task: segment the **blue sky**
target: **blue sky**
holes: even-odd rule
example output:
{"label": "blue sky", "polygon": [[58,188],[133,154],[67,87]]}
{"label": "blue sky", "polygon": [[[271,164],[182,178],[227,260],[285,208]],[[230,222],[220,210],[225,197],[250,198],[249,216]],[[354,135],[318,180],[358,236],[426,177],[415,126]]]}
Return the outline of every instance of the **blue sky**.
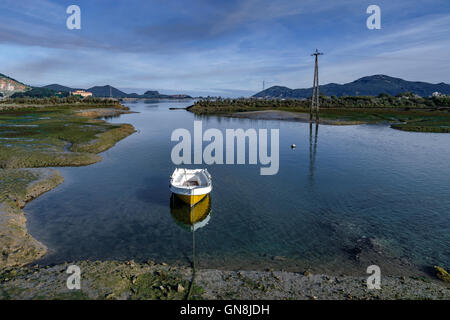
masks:
{"label": "blue sky", "polygon": [[[150,89],[157,89],[164,93],[184,92],[197,95],[247,96],[261,90],[263,79],[267,86],[281,85],[293,88],[311,87],[313,75],[313,59],[310,55],[317,47],[326,54],[320,60],[320,83],[346,83],[366,75],[383,74],[418,81],[450,83],[450,0],[401,0],[395,1],[319,0],[239,0],[218,1],[206,0],[174,1],[98,0],[79,1],[23,0],[1,0],[0,5],[0,72],[31,85],[42,85],[57,83],[73,87],[87,88],[92,86],[109,84],[126,91],[141,93]],[[66,9],[71,3],[81,7],[81,30],[67,30],[66,25]],[[366,26],[367,8],[371,3],[381,7],[381,30],[368,30]]]}

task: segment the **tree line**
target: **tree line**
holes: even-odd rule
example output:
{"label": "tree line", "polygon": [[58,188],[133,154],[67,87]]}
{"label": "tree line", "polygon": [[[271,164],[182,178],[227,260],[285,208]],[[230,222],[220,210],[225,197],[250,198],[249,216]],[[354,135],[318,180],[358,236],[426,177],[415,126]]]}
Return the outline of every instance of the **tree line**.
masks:
{"label": "tree line", "polygon": [[[377,96],[341,96],[343,97],[321,95],[319,98],[321,108],[412,108],[427,108],[450,107],[450,96],[425,97],[421,97],[409,92],[393,96],[383,93]],[[275,107],[284,108],[300,108],[305,109],[310,107],[311,103],[311,98],[307,99],[271,99],[249,98],[220,98],[206,98],[198,100],[194,103],[194,107],[207,108],[231,108],[235,109],[244,108],[271,108]]]}
{"label": "tree line", "polygon": [[19,104],[42,105],[49,105],[72,104],[87,104],[104,105],[119,104],[118,100],[108,98],[104,98],[90,97],[83,98],[77,95],[72,96],[60,97],[54,96],[41,98],[35,97],[13,97],[6,99],[0,101],[0,104]]}

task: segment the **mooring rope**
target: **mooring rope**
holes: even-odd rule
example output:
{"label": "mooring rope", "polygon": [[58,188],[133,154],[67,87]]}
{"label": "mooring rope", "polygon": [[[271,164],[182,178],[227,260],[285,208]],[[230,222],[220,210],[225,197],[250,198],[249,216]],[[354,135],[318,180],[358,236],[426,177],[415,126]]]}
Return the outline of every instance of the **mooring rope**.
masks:
{"label": "mooring rope", "polygon": [[190,300],[191,294],[194,286],[196,273],[195,247],[195,230],[193,230],[193,271],[192,278],[186,300]]}

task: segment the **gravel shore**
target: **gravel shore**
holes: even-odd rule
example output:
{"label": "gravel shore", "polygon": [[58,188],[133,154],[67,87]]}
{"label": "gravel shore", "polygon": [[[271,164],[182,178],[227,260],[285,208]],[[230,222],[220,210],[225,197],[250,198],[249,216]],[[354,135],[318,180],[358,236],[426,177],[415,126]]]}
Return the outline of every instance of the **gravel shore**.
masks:
{"label": "gravel shore", "polygon": [[[0,299],[157,299],[185,299],[192,279],[192,269],[187,267],[171,266],[164,263],[156,264],[151,261],[145,263],[109,261],[82,261],[73,263],[81,268],[81,290],[68,290],[66,283],[70,274],[66,273],[69,263],[46,267],[13,268],[0,274]],[[253,300],[276,299],[314,300],[401,299],[439,299],[450,300],[450,286],[443,282],[414,277],[381,277],[381,289],[368,290],[365,277],[335,276],[316,274],[271,271],[227,271],[197,269],[192,299],[248,299]]]}

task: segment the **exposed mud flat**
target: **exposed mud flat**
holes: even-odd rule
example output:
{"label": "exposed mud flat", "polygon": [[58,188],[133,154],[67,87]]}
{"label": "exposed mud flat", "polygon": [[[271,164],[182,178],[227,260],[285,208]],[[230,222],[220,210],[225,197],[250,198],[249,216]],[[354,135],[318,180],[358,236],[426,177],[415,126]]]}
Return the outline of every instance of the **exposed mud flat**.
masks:
{"label": "exposed mud flat", "polygon": [[[244,118],[262,120],[279,120],[284,121],[303,122],[317,122],[314,120],[310,121],[310,115],[307,113],[294,112],[275,110],[262,110],[260,111],[253,111],[239,112],[230,114],[226,114],[225,116],[237,118]],[[362,121],[353,121],[328,119],[320,118],[319,121],[320,124],[335,125],[354,125],[367,123]]]}
{"label": "exposed mud flat", "polygon": [[94,108],[90,109],[85,109],[77,111],[76,114],[79,116],[92,118],[109,117],[114,117],[118,116],[122,114],[125,114],[134,113],[130,111],[114,108]]}

